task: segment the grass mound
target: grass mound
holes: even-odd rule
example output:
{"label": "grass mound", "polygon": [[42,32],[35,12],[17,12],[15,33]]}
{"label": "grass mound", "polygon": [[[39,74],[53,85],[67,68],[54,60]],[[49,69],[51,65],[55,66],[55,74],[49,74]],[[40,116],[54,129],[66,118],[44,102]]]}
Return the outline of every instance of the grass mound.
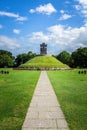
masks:
{"label": "grass mound", "polygon": [[25,63],[20,65],[19,67],[24,68],[40,68],[38,69],[45,68],[45,69],[49,68],[47,69],[52,68],[70,68],[68,66],[62,63],[52,56],[38,56],[30,60]]}

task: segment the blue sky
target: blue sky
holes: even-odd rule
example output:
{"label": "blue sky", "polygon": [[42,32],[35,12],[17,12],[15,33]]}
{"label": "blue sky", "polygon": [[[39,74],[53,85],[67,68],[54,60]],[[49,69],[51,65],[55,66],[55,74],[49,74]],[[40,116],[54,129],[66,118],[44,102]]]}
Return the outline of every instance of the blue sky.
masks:
{"label": "blue sky", "polygon": [[14,54],[12,55],[17,55],[21,53],[26,53],[29,51],[31,51],[39,54],[39,47],[41,43],[45,42],[48,46],[48,54],[57,54],[64,50],[71,52],[75,50],[80,47],[84,47],[87,46],[87,0],[0,0],[0,49],[2,49],[10,51]]}

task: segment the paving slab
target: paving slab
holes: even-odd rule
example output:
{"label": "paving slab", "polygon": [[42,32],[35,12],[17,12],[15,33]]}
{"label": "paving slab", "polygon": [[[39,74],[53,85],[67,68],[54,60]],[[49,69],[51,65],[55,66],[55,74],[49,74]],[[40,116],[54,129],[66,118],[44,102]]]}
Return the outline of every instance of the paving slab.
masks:
{"label": "paving slab", "polygon": [[46,71],[42,71],[40,77],[36,86],[36,88],[32,99],[26,115],[25,120],[22,127],[22,130],[69,130],[69,128],[64,116],[64,115],[61,109],[60,105],[54,92],[53,88],[47,75]]}

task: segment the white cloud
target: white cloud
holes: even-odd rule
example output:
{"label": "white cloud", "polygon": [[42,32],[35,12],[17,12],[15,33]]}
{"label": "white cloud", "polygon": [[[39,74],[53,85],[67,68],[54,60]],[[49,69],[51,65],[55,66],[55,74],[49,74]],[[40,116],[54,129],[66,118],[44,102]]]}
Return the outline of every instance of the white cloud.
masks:
{"label": "white cloud", "polygon": [[60,10],[60,13],[64,14],[65,11],[64,10]]}
{"label": "white cloud", "polygon": [[0,29],[3,28],[3,27],[0,23]]}
{"label": "white cloud", "polygon": [[75,5],[75,9],[79,11],[80,9],[81,11],[81,5],[77,4],[79,5]]}
{"label": "white cloud", "polygon": [[27,17],[21,17],[21,16],[17,18],[17,21],[26,21],[27,19]]}
{"label": "white cloud", "polygon": [[16,18],[16,20],[20,21],[24,21],[27,20],[27,17],[23,17],[18,14],[13,13],[9,12],[0,11],[0,16],[5,16],[9,17]]}
{"label": "white cloud", "polygon": [[30,9],[29,12],[31,13],[35,13],[35,9]]}
{"label": "white cloud", "polygon": [[86,9],[82,11],[82,12],[87,19],[87,10]]}
{"label": "white cloud", "polygon": [[76,0],[81,4],[83,4],[81,5],[85,8],[87,8],[87,0]]}
{"label": "white cloud", "polygon": [[62,16],[58,19],[61,20],[66,20],[72,17],[71,15],[67,14],[63,14],[63,13],[62,11]]}
{"label": "white cloud", "polygon": [[67,46],[70,47],[68,46],[72,47],[76,47],[77,45],[77,47],[84,46],[86,45],[87,47],[87,36],[86,38],[87,34],[87,27],[83,26],[85,27],[75,28],[67,27],[67,28],[61,25],[55,25],[57,26],[53,26],[48,29],[49,30],[51,35],[52,35],[52,40],[55,41],[56,44],[61,45]]}
{"label": "white cloud", "polygon": [[29,39],[29,42],[35,43],[37,42],[39,44],[43,42],[46,42],[48,44],[54,45],[63,50],[64,49],[73,50],[79,47],[87,46],[87,27],[85,26],[78,28],[66,27],[62,25],[56,25],[52,26],[47,29],[47,33],[45,34],[42,32],[36,32],[32,33],[32,34]]}
{"label": "white cloud", "polygon": [[70,1],[65,1],[65,4],[70,4]]}
{"label": "white cloud", "polygon": [[81,7],[81,13],[85,16],[83,17],[87,18],[87,0],[77,0],[79,3]]}
{"label": "white cloud", "polygon": [[16,39],[13,39],[6,36],[1,35],[0,38],[0,47],[5,47],[6,48],[7,47],[9,49],[15,49],[20,47],[20,46]]}
{"label": "white cloud", "polygon": [[73,15],[66,14],[64,10],[60,10],[61,15],[59,19],[57,20],[66,20],[71,18],[72,16]]}
{"label": "white cloud", "polygon": [[13,33],[17,34],[20,34],[20,30],[16,29],[15,30],[14,28]]}
{"label": "white cloud", "polygon": [[33,42],[32,43],[36,42],[40,44],[42,41],[47,42],[48,42],[49,38],[50,37],[46,36],[43,32],[33,32],[30,37],[32,38],[29,38],[29,42]]}
{"label": "white cloud", "polygon": [[85,21],[85,27],[87,27],[87,21]]}
{"label": "white cloud", "polygon": [[41,5],[40,6],[35,8],[36,9],[30,9],[29,13],[30,12],[31,13],[35,13],[36,12],[48,15],[50,15],[55,12],[57,12],[57,11],[53,6],[51,3],[47,3],[49,4]]}

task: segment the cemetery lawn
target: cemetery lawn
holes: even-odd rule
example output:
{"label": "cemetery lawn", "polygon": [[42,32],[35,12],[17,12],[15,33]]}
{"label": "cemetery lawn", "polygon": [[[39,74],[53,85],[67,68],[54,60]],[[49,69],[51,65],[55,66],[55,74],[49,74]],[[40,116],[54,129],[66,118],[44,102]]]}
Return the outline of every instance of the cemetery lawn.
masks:
{"label": "cemetery lawn", "polygon": [[[78,71],[80,70],[61,70],[59,71],[48,71],[48,75],[50,80],[52,84],[58,99],[60,103],[62,109],[65,115],[65,117],[69,125],[70,129],[71,130],[87,130],[87,73],[85,74],[78,74]],[[87,69],[86,70],[87,72]]]}
{"label": "cemetery lawn", "polygon": [[[7,74],[0,74],[0,130],[21,130],[22,125],[27,112],[27,110],[28,108],[33,95],[34,90],[37,82],[40,75],[40,71],[33,71],[15,70],[9,69],[7,70],[11,73]],[[3,70],[5,69],[0,69],[0,71]]]}

